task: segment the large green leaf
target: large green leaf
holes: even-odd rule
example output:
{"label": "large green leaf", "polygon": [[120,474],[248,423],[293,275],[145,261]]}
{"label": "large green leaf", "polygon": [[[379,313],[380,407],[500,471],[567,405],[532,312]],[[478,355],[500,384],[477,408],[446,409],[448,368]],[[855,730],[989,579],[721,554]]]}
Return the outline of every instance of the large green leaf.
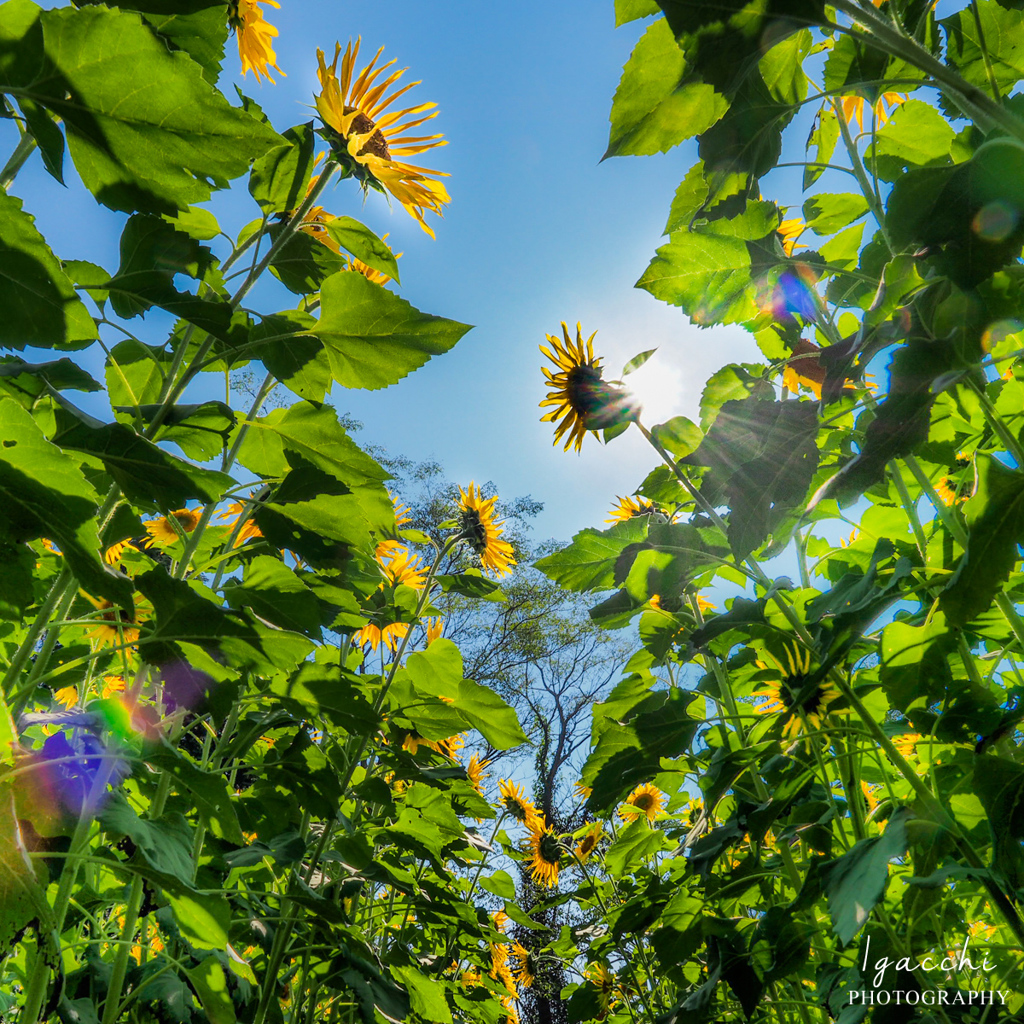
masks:
{"label": "large green leaf", "polygon": [[349,253],[373,269],[385,274],[400,283],[398,267],[396,258],[387,244],[362,223],[348,216],[339,216],[332,219],[327,225],[328,235]]}
{"label": "large green leaf", "polygon": [[699,325],[739,323],[753,320],[758,313],[751,274],[751,258],[744,240],[693,232],[682,229],[671,234],[669,243],[660,248],[637,284],[662,301],[679,306]]}
{"label": "large green leaf", "polygon": [[226,474],[200,468],[170,454],[124,425],[115,423],[93,426],[60,411],[58,417],[58,430],[53,439],[61,448],[75,450],[100,459],[107,470],[128,498],[149,504],[155,503],[164,509],[176,509],[192,498],[205,502],[215,502],[233,482]]}
{"label": "large green leaf", "polygon": [[23,211],[21,200],[0,191],[0,304],[4,310],[0,322],[0,346],[22,350],[26,346],[71,350],[84,347],[97,337],[95,324],[57,260],[34,225],[34,218]]}
{"label": "large green leaf", "polygon": [[967,82],[987,92],[990,88],[990,72],[1003,94],[1010,92],[1024,75],[1024,12],[1013,6],[1005,6],[996,0],[977,0],[969,6],[940,22],[948,35],[948,58],[956,67]]}
{"label": "large green leaf", "polygon": [[954,130],[933,106],[920,100],[910,99],[895,110],[889,121],[875,135],[875,152],[879,174],[886,180],[894,180],[906,168],[949,163],[951,146],[954,140]]}
{"label": "large green leaf", "polygon": [[907,847],[907,822],[912,816],[908,809],[902,808],[890,818],[884,832],[880,837],[861,840],[842,856],[821,867],[820,872],[828,898],[829,913],[832,919],[834,931],[843,945],[848,945],[867,920],[870,913],[883,897],[888,879],[890,861],[905,854]]}
{"label": "large green leaf", "polygon": [[[208,200],[214,185],[245,173],[251,160],[282,140],[270,127],[233,106],[203,78],[203,69],[182,51],[171,51],[138,14],[104,7],[62,8],[42,12],[27,0],[14,0],[4,7],[6,17],[17,23],[17,33],[0,32],[0,89],[17,97],[26,96],[63,119],[72,158],[85,186],[104,204],[118,210],[174,213],[179,207]],[[35,11],[42,33],[30,18]]]}
{"label": "large green leaf", "polygon": [[314,164],[314,141],[313,126],[310,122],[289,129],[282,133],[284,144],[276,146],[259,159],[254,162],[249,181],[249,192],[267,215],[295,210],[301,204]]}
{"label": "large green leaf", "polygon": [[642,543],[647,536],[647,517],[634,517],[603,531],[587,528],[576,534],[569,546],[537,561],[535,566],[556,582],[570,590],[579,592],[609,590],[615,588],[615,569],[617,560],[628,546]]}
{"label": "large green leaf", "polygon": [[423,313],[387,289],[371,282],[360,273],[346,272],[335,274],[324,282],[321,291],[322,309],[319,322],[314,332],[328,348],[334,379],[345,387],[376,389],[393,384],[424,364],[433,356],[445,353],[470,329],[468,325]]}
{"label": "large green leaf", "polygon": [[985,611],[1019,559],[1018,544],[1024,540],[1024,473],[1009,469],[995,458],[979,458],[979,475],[977,491],[963,507],[968,529],[968,544],[953,580],[941,597],[940,605],[951,625],[962,626]]}
{"label": "large green leaf", "polygon": [[706,130],[725,113],[728,103],[709,84],[687,77],[686,60],[666,20],[661,18],[650,26],[638,43],[625,67],[612,104],[610,138],[605,156],[643,155],[666,151],[681,142]]}
{"label": "large green leaf", "polygon": [[142,214],[130,217],[120,239],[120,265],[117,272],[103,287],[115,312],[125,318],[138,316],[155,305],[218,337],[226,337],[232,316],[232,308],[226,301],[214,300],[179,291],[174,284],[175,275],[183,274],[199,281],[214,261],[210,251],[183,232],[176,230],[162,218]]}
{"label": "large green leaf", "polygon": [[248,563],[242,583],[225,587],[225,598],[234,607],[248,607],[263,618],[280,627],[319,638],[321,634],[319,606],[313,594],[288,566],[275,557],[260,555]]}
{"label": "large green leaf", "polygon": [[130,602],[131,587],[127,578],[108,569],[100,559],[96,517],[99,496],[80,470],[79,464],[46,439],[28,413],[9,397],[0,398],[0,537],[15,543],[45,537],[57,545],[81,583],[90,593],[120,602]]}

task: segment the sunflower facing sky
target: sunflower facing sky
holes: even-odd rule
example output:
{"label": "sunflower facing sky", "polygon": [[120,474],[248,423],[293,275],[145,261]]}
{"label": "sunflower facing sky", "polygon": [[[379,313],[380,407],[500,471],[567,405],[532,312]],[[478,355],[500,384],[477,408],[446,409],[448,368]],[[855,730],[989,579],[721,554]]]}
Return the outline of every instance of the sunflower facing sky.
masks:
{"label": "sunflower facing sky", "polygon": [[649,821],[653,822],[664,806],[665,800],[664,794],[652,784],[646,783],[636,787],[627,798],[625,802],[619,810],[620,817],[634,819],[643,813]]}
{"label": "sunflower facing sky", "polygon": [[202,513],[202,509],[182,509],[170,513],[170,517],[163,517],[143,523],[146,531],[156,544],[169,545],[179,541],[180,535],[170,520],[171,516],[184,533],[191,533],[199,523]]}
{"label": "sunflower facing sky", "polygon": [[423,218],[426,210],[441,215],[450,198],[440,179],[447,174],[407,163],[402,160],[446,144],[442,135],[412,135],[406,134],[438,115],[436,104],[429,102],[389,111],[393,103],[420,82],[397,86],[406,69],[398,69],[382,77],[396,63],[394,59],[377,67],[383,47],[356,76],[354,70],[362,40],[358,39],[355,44],[349,43],[342,58],[340,76],[337,67],[342,48],[337,43],[333,62],[328,68],[322,49],[317,51],[321,92],[315,97],[316,108],[326,127],[333,133],[332,148],[347,167],[361,182],[387,191],[415,218],[425,232],[434,237],[434,231]]}
{"label": "sunflower facing sky", "polygon": [[228,24],[236,33],[243,78],[251,69],[258,82],[263,75],[272,83],[275,83],[268,71],[269,66],[286,78],[285,73],[276,65],[276,56],[272,42],[279,34],[277,29],[266,21],[260,4],[267,3],[276,8],[280,8],[280,3],[275,0],[228,0]]}
{"label": "sunflower facing sky", "polygon": [[768,651],[769,656],[781,673],[781,678],[776,682],[769,683],[763,690],[755,692],[754,696],[766,699],[754,708],[758,714],[784,714],[783,735],[785,739],[795,741],[801,732],[805,721],[809,728],[820,731],[830,705],[842,696],[833,683],[824,680],[820,681],[809,695],[804,695],[811,672],[811,651],[794,644],[784,646],[785,664]]}
{"label": "sunflower facing sky", "polygon": [[542,827],[535,829],[531,829],[529,843],[531,855],[528,864],[531,868],[531,877],[539,884],[552,888],[557,885],[559,868],[561,861],[561,850],[557,836],[551,827]]}
{"label": "sunflower facing sky", "polygon": [[484,568],[498,577],[506,575],[516,563],[511,544],[501,539],[504,530],[503,521],[496,520],[495,513],[496,495],[486,499],[472,481],[466,491],[459,487],[459,505],[460,509],[459,524],[462,536],[478,555]]}
{"label": "sunflower facing sky", "polygon": [[628,391],[620,384],[604,381],[600,357],[595,358],[592,345],[596,330],[584,343],[581,324],[577,322],[575,343],[571,338],[567,324],[562,322],[563,341],[552,335],[545,335],[552,348],[542,345],[539,350],[556,366],[556,372],[542,367],[550,391],[539,407],[554,407],[540,418],[542,422],[560,421],[555,432],[555,446],[567,434],[563,452],[574,446],[579,453],[587,430],[593,432],[635,419],[640,408]]}

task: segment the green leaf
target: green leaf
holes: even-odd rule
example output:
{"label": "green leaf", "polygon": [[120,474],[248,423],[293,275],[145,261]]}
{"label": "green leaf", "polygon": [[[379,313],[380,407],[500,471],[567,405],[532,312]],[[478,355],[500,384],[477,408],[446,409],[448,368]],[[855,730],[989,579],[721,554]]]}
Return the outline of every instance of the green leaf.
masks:
{"label": "green leaf", "polygon": [[57,390],[76,390],[84,392],[94,392],[103,390],[102,386],[88,373],[66,356],[57,360],[33,364],[14,356],[0,357],[0,378],[7,378],[9,386],[34,397],[42,393],[46,384]]}
{"label": "green leaf", "polygon": [[194,967],[185,970],[198,995],[207,1019],[211,1024],[235,1024],[236,1016],[233,1002],[230,995],[224,969],[214,956],[210,956]]}
{"label": "green leaf", "polygon": [[890,702],[895,708],[905,712],[911,705],[923,701],[926,705],[943,696],[952,677],[948,658],[957,644],[941,611],[932,615],[924,626],[914,626],[900,621],[892,622],[883,629],[881,640],[881,653],[880,680]]}
{"label": "green leaf", "polygon": [[71,350],[82,348],[97,338],[97,331],[93,320],[34,223],[34,218],[23,211],[21,200],[0,192],[0,299],[4,312],[0,322],[0,346],[21,350],[26,346]]}
{"label": "green leaf", "polygon": [[453,1018],[445,996],[446,989],[443,983],[424,974],[418,965],[392,967],[391,972],[407,988],[412,1012],[425,1021],[429,1021],[433,1024],[451,1024]]}
{"label": "green leaf", "polygon": [[626,547],[645,541],[647,529],[646,517],[634,517],[603,531],[587,528],[576,534],[569,546],[539,560],[533,565],[547,576],[567,589],[578,592],[609,590],[615,588],[615,564]]}
{"label": "green leaf", "polygon": [[829,163],[839,137],[840,131],[837,115],[830,106],[823,106],[819,112],[807,141],[806,148],[809,156],[814,150],[814,161],[807,164],[803,176],[803,187],[805,191],[810,188],[826,170],[825,165]]}
{"label": "green leaf", "polygon": [[328,348],[334,379],[345,387],[375,389],[392,385],[428,361],[431,357],[448,351],[471,328],[467,325],[422,313],[387,289],[371,282],[361,274],[348,272],[336,274],[324,282],[321,292],[322,312],[315,333]]}
{"label": "green leaf", "polygon": [[130,606],[131,585],[126,577],[109,569],[100,559],[96,517],[99,497],[75,461],[46,439],[30,415],[11,398],[0,397],[0,538],[14,543],[44,537],[56,544],[81,583],[90,593]]}
{"label": "green leaf", "polygon": [[127,836],[135,845],[146,863],[157,872],[175,879],[191,888],[194,871],[192,856],[192,832],[182,815],[165,814],[160,820],[155,821],[139,818],[122,793],[113,793],[99,815],[100,823],[107,832]]}
{"label": "green leaf", "polygon": [[441,587],[444,592],[451,592],[467,597],[495,602],[503,602],[507,600],[497,583],[489,579],[477,570],[469,570],[458,574],[439,574],[433,578]]}
{"label": "green leaf", "polygon": [[843,193],[841,194],[818,194],[804,202],[802,212],[807,226],[821,236],[828,236],[863,216],[869,211],[866,199],[858,194]]}
{"label": "green leaf", "polygon": [[106,362],[105,378],[111,404],[116,408],[140,407],[156,403],[162,393],[167,373],[171,370],[172,358],[163,346],[149,346],[130,338],[119,343],[110,350]]}
{"label": "green leaf", "polygon": [[200,207],[188,207],[173,215],[164,214],[163,219],[175,229],[185,234],[196,241],[208,241],[217,237],[221,232],[220,225],[212,212]]}
{"label": "green leaf", "polygon": [[19,103],[28,133],[35,138],[45,168],[60,184],[64,184],[63,176],[64,136],[55,122],[53,116],[26,97],[22,97]]}
{"label": "green leaf", "polygon": [[156,305],[217,337],[226,338],[231,321],[233,308],[225,301],[205,299],[179,290],[174,286],[174,275],[183,274],[200,281],[213,262],[210,251],[183,232],[176,230],[162,218],[145,215],[136,215],[129,218],[120,240],[120,265],[117,272],[103,287],[115,312],[123,318],[136,317]]}
{"label": "green leaf", "polygon": [[349,253],[373,269],[385,274],[400,284],[397,259],[387,244],[362,223],[348,216],[340,216],[332,219],[327,225],[327,230],[330,237]]}
{"label": "green leaf", "polygon": [[[21,619],[26,609],[34,602],[33,579],[36,562],[35,554],[27,545],[0,538],[0,563],[4,568],[0,576],[0,619]],[[2,717],[0,719],[0,743],[4,742]]]}
{"label": "green leaf", "polygon": [[[174,49],[183,50],[203,68],[204,76],[211,85],[215,85],[220,74],[220,63],[224,56],[225,44],[228,38],[228,26],[222,3],[217,0],[122,0],[117,5],[120,9],[139,12],[147,23]],[[101,0],[82,0],[77,6],[103,2]]]}
{"label": "green leaf", "polygon": [[515,900],[516,894],[515,885],[513,879],[506,871],[499,870],[490,876],[482,876],[478,883],[479,887],[505,900]]}
{"label": "green leaf", "polygon": [[887,123],[877,131],[875,138],[875,153],[880,176],[887,180],[893,180],[907,168],[950,162],[950,151],[956,133],[947,121],[931,104],[910,98],[895,110]]}
{"label": "green leaf", "polygon": [[1002,93],[1009,93],[1024,75],[1024,12],[1012,7],[1003,6],[996,0],[977,0],[977,2],[940,22],[947,35],[948,49],[947,59],[954,64],[967,82],[987,92],[990,90],[989,67]]}
{"label": "green leaf", "polygon": [[690,454],[698,448],[704,438],[704,434],[699,427],[686,417],[677,416],[663,424],[659,424],[652,428],[651,433],[656,442],[677,458],[682,458]]}
{"label": "green leaf", "polygon": [[637,284],[660,300],[680,307],[698,325],[741,323],[754,320],[759,312],[755,299],[755,289],[751,277],[751,260],[747,245],[743,240],[678,230],[671,235],[669,243],[661,247]]}
{"label": "green leaf", "polygon": [[803,69],[804,60],[812,47],[813,39],[809,29],[803,29],[790,35],[774,46],[760,59],[759,68],[762,77],[771,95],[781,102],[792,105],[799,104],[806,98],[809,80]]}
{"label": "green leaf", "polygon": [[274,557],[262,555],[252,559],[246,567],[244,581],[239,585],[229,585],[224,588],[225,598],[232,607],[247,607],[268,621],[283,628],[319,638],[321,634],[319,609],[315,596],[287,565]]}
{"label": "green leaf", "polygon": [[648,350],[637,355],[627,362],[623,368],[621,375],[623,377],[642,367],[657,350],[656,348]]}
{"label": "green leaf", "polygon": [[621,878],[629,871],[638,866],[645,860],[671,844],[662,832],[652,828],[644,815],[638,815],[636,819],[620,830],[616,841],[610,846],[605,855],[605,864],[612,878]]}
{"label": "green leaf", "polygon": [[[155,441],[171,441],[178,445],[189,458],[204,462],[217,454],[223,453],[230,434],[236,423],[234,414],[230,407],[218,400],[195,405],[175,405],[165,417],[155,436]],[[137,410],[127,407],[115,407],[115,412],[137,413],[143,424],[149,425],[162,405],[141,405]]]}
{"label": "green leaf", "polygon": [[624,69],[613,100],[609,143],[605,156],[642,155],[664,152],[686,139],[699,134],[716,122],[729,107],[725,98],[717,94],[712,86],[686,75],[686,60],[666,20],[660,19],[650,26],[638,43]]}
{"label": "green leaf", "polygon": [[312,121],[289,129],[281,134],[286,143],[274,147],[254,162],[249,181],[249,192],[266,214],[290,212],[298,208],[304,198],[314,165],[314,152],[315,140]]}
{"label": "green leaf", "polygon": [[626,23],[659,13],[660,9],[655,0],[615,0],[615,26],[619,27]]}
{"label": "green leaf", "polygon": [[298,396],[312,402],[322,402],[333,383],[331,363],[324,344],[312,334],[317,322],[311,315],[298,310],[289,310],[263,318],[250,332],[248,352],[262,361],[266,369]]}
{"label": "green leaf", "polygon": [[[345,270],[347,266],[347,260],[318,239],[302,231],[292,234],[276,252],[270,266],[273,273],[289,290],[299,295],[308,295],[318,292],[327,280]],[[268,233],[272,244],[276,242],[284,228],[283,222],[273,223]]]}
{"label": "green leaf", "polygon": [[[9,783],[0,784],[0,953],[8,954],[20,940],[27,926],[35,920],[39,929],[43,923],[50,924],[52,916],[45,892],[36,875],[23,838],[23,827],[19,823],[14,793]],[[4,733],[11,724],[9,713],[4,703],[0,723],[0,733]],[[3,760],[9,763],[9,741],[4,743]]]}
{"label": "green leaf", "polygon": [[233,480],[225,474],[197,467],[168,453],[123,424],[115,423],[95,427],[73,418],[62,409],[58,413],[58,429],[53,441],[62,448],[81,452],[101,460],[106,470],[129,499],[147,504],[155,503],[163,509],[177,509],[191,498],[207,503],[218,501],[225,490],[233,485]]}
{"label": "green leaf", "polygon": [[[98,6],[79,9],[66,7],[39,13],[42,37],[29,30],[18,40],[0,38],[0,89],[28,97],[63,120],[72,157],[84,184],[104,204],[116,210],[174,213],[177,208],[209,199],[213,182],[225,182],[247,171],[250,161],[281,140],[270,127],[233,106],[203,78],[203,69],[183,52],[172,52],[137,14]],[[32,9],[21,0],[21,11]]]}
{"label": "green leaf", "polygon": [[829,913],[832,919],[834,931],[843,945],[848,945],[867,920],[871,910],[882,900],[888,879],[890,861],[905,854],[907,849],[907,822],[913,815],[907,808],[901,808],[889,819],[884,832],[880,837],[861,840],[842,856],[821,867],[820,872],[828,898]]}
{"label": "green leaf", "polygon": [[165,740],[161,746],[148,745],[145,752],[147,762],[154,764],[166,771],[191,794],[204,825],[213,835],[240,847],[245,841],[239,826],[227,780],[222,774],[207,772],[195,765]]}
{"label": "green leaf", "polygon": [[170,904],[175,920],[184,938],[193,946],[200,949],[224,949],[227,944],[231,918],[230,904],[226,900],[205,898],[188,894],[171,895]]}
{"label": "green leaf", "polygon": [[940,605],[951,625],[962,626],[985,611],[1019,559],[1018,545],[1024,538],[1024,473],[1006,468],[997,458],[978,456],[978,490],[963,506],[968,528],[968,544],[953,579],[940,598]]}

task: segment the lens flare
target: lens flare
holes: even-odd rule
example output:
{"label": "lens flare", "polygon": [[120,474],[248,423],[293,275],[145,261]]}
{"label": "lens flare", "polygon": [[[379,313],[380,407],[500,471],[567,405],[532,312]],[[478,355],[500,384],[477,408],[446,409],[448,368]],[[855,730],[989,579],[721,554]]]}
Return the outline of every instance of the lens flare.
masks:
{"label": "lens flare", "polygon": [[781,274],[772,290],[770,302],[771,312],[776,321],[783,323],[792,323],[798,315],[805,321],[814,320],[818,304],[814,289],[816,277],[812,269],[804,263]]}
{"label": "lens flare", "polygon": [[1001,200],[995,200],[982,207],[975,215],[972,222],[972,230],[980,239],[990,242],[1002,242],[1010,236],[1016,228],[1020,220],[1020,211]]}

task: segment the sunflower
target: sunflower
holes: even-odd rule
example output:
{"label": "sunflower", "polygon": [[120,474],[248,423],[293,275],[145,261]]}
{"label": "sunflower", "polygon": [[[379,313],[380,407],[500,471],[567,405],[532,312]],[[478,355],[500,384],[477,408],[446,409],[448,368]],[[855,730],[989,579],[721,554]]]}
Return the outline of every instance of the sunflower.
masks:
{"label": "sunflower", "polygon": [[585,979],[597,989],[599,1004],[602,1012],[601,1019],[611,1012],[617,1002],[617,996],[621,993],[613,973],[603,964],[591,964],[584,973]]}
{"label": "sunflower", "polygon": [[600,358],[594,358],[592,342],[596,332],[584,343],[581,324],[577,324],[575,343],[571,340],[567,324],[562,322],[563,341],[552,335],[545,335],[553,349],[540,345],[540,351],[556,366],[556,373],[542,367],[550,391],[539,407],[555,407],[540,418],[542,422],[562,421],[556,427],[554,445],[567,433],[563,452],[574,446],[577,452],[581,451],[583,439],[588,430],[596,434],[598,430],[636,419],[640,410],[630,394],[621,384],[604,381]]}
{"label": "sunflower", "polygon": [[231,527],[235,526],[239,518],[244,514],[246,518],[241,526],[235,539],[235,546],[239,546],[254,538],[259,538],[263,536],[259,526],[250,518],[256,507],[250,505],[247,511],[247,503],[240,501],[235,501],[228,504],[225,510],[219,514],[217,518],[225,521],[225,525]]}
{"label": "sunflower", "polygon": [[913,733],[903,733],[892,738],[892,741],[898,752],[905,758],[912,758],[916,753],[916,747],[922,738],[921,734]]}
{"label": "sunflower", "polygon": [[104,560],[107,565],[115,565],[119,563],[124,551],[135,546],[129,538],[115,543],[109,546],[104,554]]}
{"label": "sunflower", "polygon": [[798,242],[799,237],[807,228],[800,217],[782,220],[776,232],[781,236],[783,250],[787,256],[792,256],[794,248],[807,248],[805,244]]}
{"label": "sunflower", "polygon": [[54,694],[54,698],[57,702],[62,704],[69,710],[77,705],[78,701],[78,691],[76,686],[71,685],[58,689]]}
{"label": "sunflower", "polygon": [[879,803],[876,793],[881,788],[881,784],[877,783],[870,784],[862,780],[860,785],[862,793],[867,803],[869,815],[875,812],[878,807]]}
{"label": "sunflower", "polygon": [[656,510],[653,504],[642,497],[635,500],[633,496],[621,497],[617,496],[617,505],[609,511],[609,517],[604,522],[611,524],[627,521],[632,518],[653,514]]}
{"label": "sunflower", "polygon": [[592,787],[587,785],[581,780],[574,784],[573,788],[575,797],[580,800],[588,799],[592,794]]}
{"label": "sunflower", "polygon": [[[389,556],[406,552],[408,547],[399,539],[386,539],[376,544],[375,557],[378,563]],[[400,498],[388,492],[394,509],[395,527],[396,537],[401,528],[413,520],[408,507],[402,503]]]}
{"label": "sunflower", "polygon": [[492,571],[497,578],[507,575],[516,563],[511,544],[501,539],[505,524],[495,518],[496,495],[485,499],[481,491],[476,490],[475,482],[471,482],[466,492],[459,486],[459,525],[462,538],[466,540],[478,556],[484,569]]}
{"label": "sunflower", "polygon": [[523,787],[503,778],[499,783],[499,792],[502,799],[500,805],[503,810],[531,830],[543,827],[543,817],[531,801],[526,798]]}
{"label": "sunflower", "polygon": [[956,504],[966,501],[966,496],[962,497],[957,496],[958,483],[949,476],[942,476],[934,488],[936,493],[945,506],[950,507]]}
{"label": "sunflower", "polygon": [[[143,523],[154,544],[169,545],[181,540],[178,532],[166,516]],[[184,533],[191,533],[197,526],[202,515],[202,509],[180,509],[169,513]]]}
{"label": "sunflower", "polygon": [[460,733],[439,741],[433,742],[429,744],[433,750],[442,754],[452,760],[456,760],[458,750],[465,746],[465,739],[466,733]]}
{"label": "sunflower", "polygon": [[649,822],[653,822],[664,806],[665,800],[664,794],[652,784],[646,783],[636,787],[619,810],[620,818],[636,818],[640,813],[645,814]]}
{"label": "sunflower", "polygon": [[508,962],[508,947],[504,942],[490,945],[491,959],[492,963],[489,975],[493,980],[503,985],[512,998],[518,998],[518,993],[514,976]]}
{"label": "sunflower", "polygon": [[782,675],[778,682],[768,684],[764,690],[755,692],[754,696],[766,698],[764,702],[755,707],[755,712],[761,714],[787,714],[783,729],[783,737],[788,740],[796,740],[803,727],[803,720],[812,728],[819,730],[828,712],[828,706],[841,697],[840,693],[831,682],[820,681],[808,696],[802,695],[811,671],[811,652],[794,644],[784,646],[786,664],[781,663],[774,655],[769,653]]}
{"label": "sunflower", "polygon": [[599,841],[602,835],[602,826],[601,822],[595,822],[593,826],[582,836],[575,848],[575,855],[579,861],[585,863],[596,848]]}
{"label": "sunflower", "polygon": [[706,815],[705,801],[702,798],[696,797],[690,799],[685,807],[681,811],[680,816],[684,824],[689,828],[694,828],[706,817],[706,824],[713,824],[713,815]]}
{"label": "sunflower", "polygon": [[434,641],[441,638],[443,633],[444,620],[440,617],[426,619],[424,627],[427,647]]}
{"label": "sunflower", "polygon": [[354,47],[349,43],[342,59],[340,79],[337,67],[342,48],[337,43],[333,63],[327,67],[322,49],[317,51],[321,91],[315,100],[318,113],[333,136],[332,148],[361,183],[389,191],[432,238],[435,232],[425,223],[424,212],[429,210],[439,215],[450,199],[440,179],[447,174],[403,162],[401,158],[410,157],[445,144],[442,135],[416,136],[404,134],[437,116],[436,104],[425,103],[390,112],[385,112],[399,97],[419,83],[414,82],[388,92],[408,69],[395,70],[378,83],[377,79],[395,64],[394,60],[377,67],[383,46],[357,76],[352,76],[361,40],[357,40]]}
{"label": "sunflower", "polygon": [[521,1024],[520,1016],[516,1007],[515,1008],[513,997],[507,996],[503,996],[498,999],[504,1011],[506,1024]]}
{"label": "sunflower", "polygon": [[100,613],[97,619],[97,625],[87,631],[86,635],[100,644],[118,645],[122,642],[127,645],[137,643],[140,633],[138,624],[146,618],[136,603],[134,619],[128,617],[127,612],[105,599],[96,599],[84,592],[80,591],[89,603]]}
{"label": "sunflower", "polygon": [[[841,115],[846,123],[851,126],[855,120],[859,128],[863,132],[863,123],[866,106],[864,97],[857,95],[841,97],[840,104]],[[873,109],[879,125],[885,124],[891,115],[893,109],[906,101],[908,96],[894,92],[887,92],[882,94],[874,105]]]}
{"label": "sunflower", "polygon": [[273,67],[280,75],[287,77],[277,65],[272,40],[278,36],[278,30],[267,22],[259,5],[264,2],[280,9],[280,3],[275,0],[228,0],[228,25],[235,31],[240,55],[243,77],[252,70],[258,82],[262,74],[274,84],[267,67]]}
{"label": "sunflower", "polygon": [[[394,544],[382,551],[383,545],[378,545],[377,562],[384,580],[377,589],[382,591],[387,584],[393,587],[403,585],[422,591],[426,583],[426,572],[418,556],[413,554],[404,545]],[[370,622],[353,634],[352,643],[357,646],[369,645],[374,652],[382,644],[391,651],[395,651],[400,643],[409,633],[410,623],[400,622],[381,625]]]}
{"label": "sunflower", "polygon": [[473,754],[466,768],[466,772],[469,780],[473,788],[478,794],[483,795],[483,779],[489,777],[484,771],[490,762],[480,760],[478,754]]}
{"label": "sunflower", "polygon": [[537,970],[535,961],[531,953],[520,942],[516,941],[511,946],[511,955],[516,959],[516,966],[512,969],[517,985],[522,988],[530,988],[536,978]]}
{"label": "sunflower", "polygon": [[561,849],[553,828],[544,826],[541,822],[538,828],[531,829],[529,842],[531,855],[528,863],[532,866],[531,875],[536,883],[549,887],[555,887],[558,882],[558,873],[561,860]]}
{"label": "sunflower", "polygon": [[492,922],[496,930],[504,934],[506,931],[509,919],[507,913],[503,910],[496,910],[491,914]]}

